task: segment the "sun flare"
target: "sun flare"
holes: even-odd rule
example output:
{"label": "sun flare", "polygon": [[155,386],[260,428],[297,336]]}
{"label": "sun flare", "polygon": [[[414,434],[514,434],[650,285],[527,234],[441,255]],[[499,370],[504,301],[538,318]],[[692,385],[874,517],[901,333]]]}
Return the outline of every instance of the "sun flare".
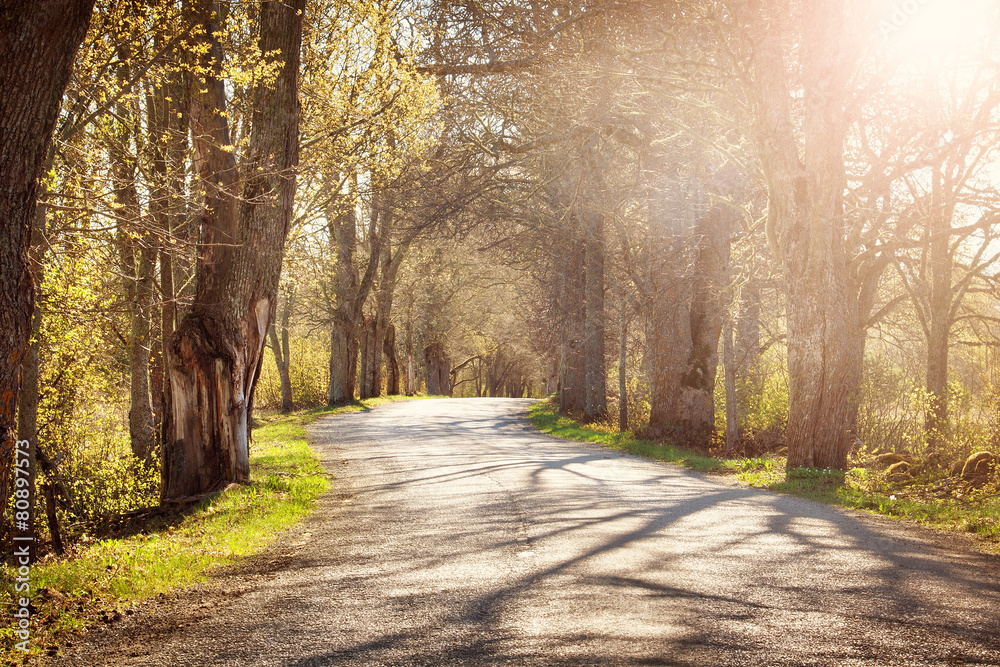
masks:
{"label": "sun flare", "polygon": [[997,3],[986,0],[904,0],[893,3],[878,24],[881,36],[907,56],[918,58],[945,59],[965,53],[983,43],[995,30],[997,19]]}

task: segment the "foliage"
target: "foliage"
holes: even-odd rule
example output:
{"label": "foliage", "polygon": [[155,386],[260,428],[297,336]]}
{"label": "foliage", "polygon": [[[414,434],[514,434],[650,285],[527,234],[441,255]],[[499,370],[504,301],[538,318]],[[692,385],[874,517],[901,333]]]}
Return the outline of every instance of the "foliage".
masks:
{"label": "foliage", "polygon": [[[298,329],[290,338],[290,375],[293,392],[293,404],[300,408],[311,408],[326,404],[327,398],[327,384],[329,380],[329,344],[328,337],[321,337],[317,334],[301,333]],[[280,409],[282,401],[280,379],[273,354],[266,350],[256,393],[255,408],[265,410]]]}

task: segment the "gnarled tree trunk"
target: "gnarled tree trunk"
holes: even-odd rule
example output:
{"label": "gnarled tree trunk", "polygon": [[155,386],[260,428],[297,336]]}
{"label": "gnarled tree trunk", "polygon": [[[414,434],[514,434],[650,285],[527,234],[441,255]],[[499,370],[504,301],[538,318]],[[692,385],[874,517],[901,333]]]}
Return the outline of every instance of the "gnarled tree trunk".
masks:
{"label": "gnarled tree trunk", "polygon": [[[764,176],[769,189],[768,235],[783,262],[787,304],[787,329],[789,381],[788,466],[845,468],[851,443],[850,431],[857,404],[862,359],[855,335],[861,327],[857,293],[849,281],[842,198],[847,184],[844,169],[844,142],[849,120],[847,106],[853,102],[849,85],[859,58],[855,36],[857,26],[847,25],[851,15],[844,0],[802,4],[795,41],[802,45],[797,82],[791,82],[782,50],[787,38],[781,31],[785,9],[780,3],[733,3],[738,29],[747,39],[751,66],[747,74]],[[792,119],[792,94],[801,86],[802,120]]]}
{"label": "gnarled tree trunk", "polygon": [[[693,264],[689,273],[671,270],[666,266],[654,270],[651,281],[657,301],[653,306],[647,338],[650,354],[652,384],[649,429],[652,435],[670,435],[702,445],[709,444],[714,425],[714,391],[718,362],[718,348],[724,315],[721,291],[726,282],[730,231],[734,214],[729,208],[720,205],[712,208],[699,222],[695,231]],[[660,250],[666,263],[684,265],[668,254],[669,239],[660,239]]]}
{"label": "gnarled tree trunk", "polygon": [[225,113],[225,90],[220,77],[222,56],[217,36],[218,3],[201,3],[194,12],[206,30],[208,72],[192,100],[192,127],[202,160],[199,166],[207,199],[197,277],[198,281],[193,309],[179,326],[166,349],[171,401],[164,423],[162,495],[165,500],[195,496],[231,482],[249,481],[248,439],[253,397],[262,359],[266,334],[274,313],[285,240],[291,219],[298,151],[298,73],[304,0],[291,0],[285,3],[261,3],[259,49],[277,61],[280,70],[272,87],[259,86],[254,92],[254,109],[241,198],[236,197],[237,178],[234,157],[224,148],[231,145]]}

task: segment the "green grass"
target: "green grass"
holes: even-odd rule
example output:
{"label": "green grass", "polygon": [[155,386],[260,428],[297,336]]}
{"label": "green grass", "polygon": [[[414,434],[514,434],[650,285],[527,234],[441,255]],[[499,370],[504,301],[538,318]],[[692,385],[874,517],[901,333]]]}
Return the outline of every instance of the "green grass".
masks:
{"label": "green grass", "polygon": [[529,412],[532,423],[542,432],[567,439],[593,443],[646,458],[681,465],[697,471],[724,476],[744,485],[849,508],[917,522],[936,529],[966,531],[980,539],[985,550],[1000,552],[1000,488],[989,486],[967,495],[934,493],[937,480],[929,476],[919,477],[905,484],[888,482],[881,472],[863,468],[853,468],[847,471],[799,468],[787,470],[785,457],[773,454],[749,458],[715,458],[664,442],[637,438],[631,432],[619,433],[601,424],[585,425],[559,413],[550,400],[533,404]]}
{"label": "green grass", "polygon": [[689,468],[704,472],[714,472],[721,469],[721,463],[713,458],[660,441],[637,438],[630,432],[620,433],[610,427],[599,424],[584,425],[558,412],[555,406],[549,401],[538,401],[529,408],[529,416],[534,426],[544,433],[571,440],[595,443],[614,450],[621,451],[656,460],[683,465]]}
{"label": "green grass", "polygon": [[301,521],[314,508],[317,499],[331,484],[306,440],[306,425],[322,416],[366,410],[404,397],[382,397],[331,408],[320,408],[287,415],[266,414],[257,419],[251,443],[251,484],[233,488],[192,507],[183,515],[155,517],[128,537],[95,540],[86,538],[71,547],[69,557],[33,564],[31,571],[31,601],[36,610],[32,618],[30,653],[25,655],[14,647],[12,598],[14,571],[4,565],[0,578],[0,664],[32,664],[70,633],[129,609],[134,604],[188,585],[209,580],[214,570],[266,549],[282,531]]}

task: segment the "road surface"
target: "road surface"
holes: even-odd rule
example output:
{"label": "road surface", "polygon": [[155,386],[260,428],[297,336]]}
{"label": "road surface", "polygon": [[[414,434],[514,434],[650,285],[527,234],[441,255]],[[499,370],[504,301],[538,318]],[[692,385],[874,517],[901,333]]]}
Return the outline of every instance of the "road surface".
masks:
{"label": "road surface", "polygon": [[679,468],[541,435],[527,424],[525,400],[469,399],[400,402],[315,423],[310,439],[337,480],[316,513],[253,566],[144,610],[105,631],[88,635],[56,664],[169,666],[472,665],[1000,665],[1000,571],[997,558],[974,554],[964,541],[798,499],[733,486]]}

